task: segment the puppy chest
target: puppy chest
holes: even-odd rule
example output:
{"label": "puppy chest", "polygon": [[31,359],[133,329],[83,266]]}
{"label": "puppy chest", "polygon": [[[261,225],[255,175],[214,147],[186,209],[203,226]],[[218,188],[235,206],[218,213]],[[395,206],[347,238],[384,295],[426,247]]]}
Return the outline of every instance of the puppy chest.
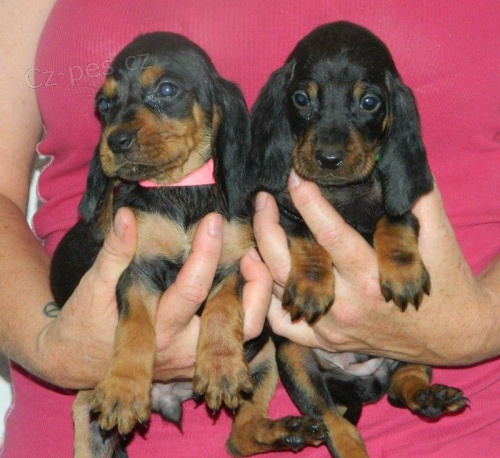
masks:
{"label": "puppy chest", "polygon": [[[171,261],[184,263],[191,250],[193,239],[201,221],[195,222],[186,227],[178,222],[167,218],[163,215],[159,214],[136,211],[138,238],[136,256],[146,259],[162,256]],[[254,244],[254,240],[250,222],[244,219],[223,220],[223,245],[219,265],[223,267],[227,267],[237,262]]]}

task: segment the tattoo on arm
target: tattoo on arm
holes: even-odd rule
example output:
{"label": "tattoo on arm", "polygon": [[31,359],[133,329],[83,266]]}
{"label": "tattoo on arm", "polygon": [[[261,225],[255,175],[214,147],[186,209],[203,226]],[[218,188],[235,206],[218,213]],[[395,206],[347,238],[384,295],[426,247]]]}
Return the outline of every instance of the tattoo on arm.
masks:
{"label": "tattoo on arm", "polygon": [[60,308],[56,302],[50,302],[46,304],[45,304],[43,309],[43,313],[48,317],[52,318],[56,318],[60,312]]}

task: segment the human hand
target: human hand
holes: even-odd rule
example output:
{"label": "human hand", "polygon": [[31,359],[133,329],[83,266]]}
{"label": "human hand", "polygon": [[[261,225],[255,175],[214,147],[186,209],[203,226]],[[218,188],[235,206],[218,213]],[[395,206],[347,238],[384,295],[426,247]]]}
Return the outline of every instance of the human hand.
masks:
{"label": "human hand", "polygon": [[[200,330],[200,317],[195,314],[210,291],[222,248],[223,239],[222,228],[222,218],[215,213],[203,219],[194,237],[191,253],[173,284],[169,287],[160,300],[156,322],[157,346],[157,355],[154,379],[164,381],[175,379],[193,378],[197,343]],[[240,267],[246,282],[243,288],[244,326],[244,335],[245,341],[256,337],[261,333],[268,310],[272,293],[272,279],[268,270],[258,254],[256,248],[252,248],[241,260]]]}
{"label": "human hand", "polygon": [[[334,266],[336,296],[333,306],[327,314],[311,327],[302,321],[292,322],[288,313],[277,299],[273,300],[269,315],[270,324],[275,332],[301,344],[333,351],[353,351],[390,357],[401,360],[433,364],[467,364],[498,354],[500,343],[492,337],[492,323],[497,322],[498,307],[493,307],[492,295],[473,277],[459,248],[444,210],[438,188],[419,200],[413,210],[420,222],[419,250],[431,277],[431,296],[426,296],[418,311],[411,308],[402,313],[392,302],[386,303],[380,291],[377,261],[375,251],[358,233],[348,225],[323,197],[315,184],[300,179],[293,173],[289,185],[292,200],[320,244],[330,253]],[[275,292],[279,297],[291,267],[285,234],[279,224],[279,215],[274,199],[262,192],[257,198],[254,226],[258,247],[276,283]]]}
{"label": "human hand", "polygon": [[103,245],[93,265],[82,278],[77,287],[62,309],[56,315],[39,333],[38,344],[41,355],[40,359],[42,367],[39,372],[44,379],[60,387],[79,389],[93,387],[103,378],[113,352],[114,333],[118,320],[118,311],[116,299],[116,285],[121,274],[129,264],[134,256],[137,240],[135,217],[130,209],[122,208],[117,211],[112,229],[106,237]]}
{"label": "human hand", "polygon": [[[115,292],[117,282],[121,274],[133,258],[137,241],[136,221],[130,209],[123,208],[118,210],[114,223],[94,264],[84,276],[71,297],[60,312],[41,332],[38,339],[41,352],[42,368],[39,372],[44,379],[59,386],[78,389],[93,387],[103,378],[113,352],[114,333],[118,320],[118,313]],[[222,247],[221,215],[210,214],[203,219],[195,235],[192,250],[176,280],[161,297],[158,308],[156,326],[157,357],[155,367],[155,379],[164,380],[180,377],[190,377],[193,373],[197,338],[199,333],[199,317],[195,314],[210,290]],[[243,293],[245,312],[245,338],[249,339],[257,336],[261,331],[270,300],[272,280],[267,269],[254,248],[241,261],[242,273],[247,281]]]}

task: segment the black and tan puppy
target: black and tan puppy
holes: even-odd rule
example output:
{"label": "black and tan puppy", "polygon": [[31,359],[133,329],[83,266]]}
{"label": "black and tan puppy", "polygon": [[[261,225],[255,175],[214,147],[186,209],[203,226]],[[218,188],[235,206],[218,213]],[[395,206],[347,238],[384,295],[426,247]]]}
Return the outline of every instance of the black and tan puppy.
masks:
{"label": "black and tan puppy", "polygon": [[[286,188],[287,179],[292,168],[300,177],[316,182],[327,199],[356,230],[375,247],[378,259],[382,295],[404,311],[409,303],[418,308],[423,296],[430,293],[430,279],[419,253],[417,243],[419,225],[410,208],[419,197],[432,189],[433,183],[421,137],[419,118],[412,93],[402,82],[387,47],[368,30],[347,22],[338,22],[318,27],[299,42],[282,67],[273,73],[257,99],[252,114],[252,147],[246,162],[246,181],[250,194],[263,189],[275,195],[280,209],[281,223],[287,233],[292,265],[283,298],[283,306],[289,310],[291,317],[313,323],[323,315],[334,302],[335,287],[331,260],[327,252],[318,244],[294,207]],[[331,453],[343,457],[365,456],[366,450],[356,430],[346,419],[355,424],[359,418],[362,403],[374,401],[388,391],[390,402],[403,405],[415,412],[431,418],[460,409],[467,403],[460,390],[430,383],[431,368],[357,354],[332,354],[301,347],[277,338],[279,373],[284,384],[303,413],[323,419],[329,432],[328,445]]]}
{"label": "black and tan puppy", "polygon": [[[62,240],[54,255],[51,272],[51,283],[55,299],[62,306],[94,261],[118,207],[127,206],[134,211],[138,226],[138,246],[134,259],[121,276],[117,289],[119,315],[112,360],[104,378],[95,389],[79,392],[73,408],[75,427],[75,455],[79,457],[107,457],[116,452],[120,437],[130,433],[137,423],[146,423],[153,408],[169,421],[180,422],[182,401],[194,395],[203,395],[210,409],[218,409],[223,405],[237,411],[228,448],[235,454],[251,454],[278,448],[299,448],[309,443],[320,444],[324,435],[322,422],[306,417],[289,417],[274,421],[267,419],[267,406],[278,378],[273,345],[266,333],[244,346],[241,292],[244,283],[239,270],[239,259],[254,243],[249,219],[234,214],[238,204],[232,196],[241,196],[240,183],[234,175],[250,145],[250,119],[240,90],[233,84],[221,78],[203,50],[182,36],[160,32],[140,36],[119,53],[112,63],[111,70],[96,98],[96,106],[102,121],[102,134],[90,167],[85,193],[79,207],[81,219]],[[192,382],[157,384],[152,388],[155,353],[155,315],[159,297],[174,280],[190,250],[193,236],[202,217],[211,211],[224,216],[224,248],[212,290],[203,306],[194,378]],[[213,160],[215,183],[195,186],[168,186],[205,167],[210,167]]]}

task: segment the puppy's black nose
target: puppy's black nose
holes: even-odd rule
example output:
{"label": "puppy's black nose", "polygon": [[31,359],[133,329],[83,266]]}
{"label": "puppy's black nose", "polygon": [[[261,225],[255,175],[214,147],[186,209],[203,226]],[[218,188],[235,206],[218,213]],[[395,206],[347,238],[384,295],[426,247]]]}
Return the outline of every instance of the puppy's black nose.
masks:
{"label": "puppy's black nose", "polygon": [[341,150],[320,150],[315,153],[316,159],[322,168],[329,169],[335,169],[339,167],[342,163],[345,157],[345,153]]}
{"label": "puppy's black nose", "polygon": [[118,129],[111,133],[108,137],[107,141],[110,148],[115,154],[123,154],[129,151],[134,143],[135,136],[133,132],[126,130]]}

